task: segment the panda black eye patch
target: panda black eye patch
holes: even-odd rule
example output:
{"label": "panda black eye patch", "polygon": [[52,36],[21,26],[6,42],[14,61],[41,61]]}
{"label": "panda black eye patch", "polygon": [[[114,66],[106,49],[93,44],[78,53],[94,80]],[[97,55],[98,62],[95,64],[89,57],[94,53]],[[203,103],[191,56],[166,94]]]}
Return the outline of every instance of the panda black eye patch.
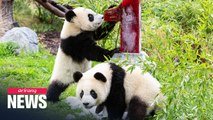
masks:
{"label": "panda black eye patch", "polygon": [[84,94],[84,93],[83,89],[80,94],[81,99],[82,98]]}
{"label": "panda black eye patch", "polygon": [[97,98],[97,95],[95,91],[93,90],[90,91],[91,96],[95,99]]}
{"label": "panda black eye patch", "polygon": [[88,17],[90,22],[94,21],[94,16],[92,14],[88,14]]}

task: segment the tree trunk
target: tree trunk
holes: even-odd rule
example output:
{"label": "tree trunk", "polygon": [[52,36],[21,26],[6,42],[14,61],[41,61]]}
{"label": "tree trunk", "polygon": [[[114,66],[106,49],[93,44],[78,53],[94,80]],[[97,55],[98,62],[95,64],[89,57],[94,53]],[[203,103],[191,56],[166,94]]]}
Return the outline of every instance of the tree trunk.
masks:
{"label": "tree trunk", "polygon": [[13,27],[14,27],[14,22],[15,24],[13,17],[13,1],[15,0],[0,0],[0,36],[1,36],[7,31]]}
{"label": "tree trunk", "polygon": [[[0,0],[0,37],[4,35],[4,33],[14,27],[17,27],[18,25],[18,23],[14,21],[13,16],[13,4],[14,0]],[[53,14],[59,17],[64,17],[66,12],[71,9],[73,9],[73,7],[68,5],[63,5],[65,6],[56,3],[54,0],[34,0],[37,2]]]}

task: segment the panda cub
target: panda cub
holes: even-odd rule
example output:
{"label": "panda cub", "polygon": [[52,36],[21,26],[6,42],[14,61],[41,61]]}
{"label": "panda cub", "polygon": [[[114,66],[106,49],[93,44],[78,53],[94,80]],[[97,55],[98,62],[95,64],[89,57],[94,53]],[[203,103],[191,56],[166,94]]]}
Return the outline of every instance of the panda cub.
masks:
{"label": "panda cub", "polygon": [[151,74],[147,73],[142,73],[141,69],[136,67],[132,72],[127,72],[128,67],[122,68],[118,66],[113,63],[102,63],[97,65],[93,68],[84,73],[79,72],[75,72],[73,76],[75,82],[78,82],[76,90],[76,95],[81,101],[84,107],[89,109],[95,106],[100,106],[105,105],[108,115],[108,119],[122,119],[123,113],[124,115],[125,110],[128,110],[127,118],[131,120],[142,120],[148,115],[153,115],[155,111],[158,107],[155,102],[162,102],[164,98],[160,90],[160,84]]}
{"label": "panda cub", "polygon": [[113,50],[107,50],[97,45],[95,41],[103,38],[107,36],[110,31],[112,30],[116,23],[108,23],[103,26],[102,25],[103,20],[103,16],[89,9],[80,7],[69,11],[65,14],[65,19],[63,27],[60,35],[61,41],[56,57],[54,67],[50,81],[50,84],[48,88],[47,95],[47,100],[54,102],[58,101],[60,95],[69,85],[73,80],[73,72],[78,71],[84,72],[90,68],[90,64],[89,61],[92,60],[101,62],[112,57],[114,53],[119,52],[119,49],[117,48]]}

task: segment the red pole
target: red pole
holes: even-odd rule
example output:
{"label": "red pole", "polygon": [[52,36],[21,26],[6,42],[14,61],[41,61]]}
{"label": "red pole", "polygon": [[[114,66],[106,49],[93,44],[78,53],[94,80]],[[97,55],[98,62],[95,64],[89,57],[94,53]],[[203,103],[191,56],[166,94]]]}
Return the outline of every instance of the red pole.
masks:
{"label": "red pole", "polygon": [[116,8],[113,8],[105,11],[104,13],[104,17],[105,21],[119,21],[121,22],[120,26],[121,26],[120,40],[121,38],[120,45],[120,50],[123,54],[123,52],[134,53],[140,53],[141,47],[141,43],[140,37],[141,39],[140,26],[141,17],[140,4],[140,0],[123,0],[121,4]]}

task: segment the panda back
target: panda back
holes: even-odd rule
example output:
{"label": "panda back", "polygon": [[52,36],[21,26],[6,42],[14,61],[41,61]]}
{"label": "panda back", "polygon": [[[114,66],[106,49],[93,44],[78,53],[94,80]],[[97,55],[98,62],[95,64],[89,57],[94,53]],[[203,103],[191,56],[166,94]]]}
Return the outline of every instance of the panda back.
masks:
{"label": "panda back", "polygon": [[140,68],[135,68],[132,72],[128,71],[127,72],[125,78],[124,86],[126,93],[126,103],[128,103],[129,104],[131,99],[134,97],[136,97],[140,98],[140,100],[147,104],[148,108],[148,112],[149,112],[154,109],[155,105],[153,104],[157,96],[160,94],[160,99],[162,99],[162,96],[160,92],[160,86],[161,86],[159,82],[149,73],[148,72],[144,73],[142,71]]}

